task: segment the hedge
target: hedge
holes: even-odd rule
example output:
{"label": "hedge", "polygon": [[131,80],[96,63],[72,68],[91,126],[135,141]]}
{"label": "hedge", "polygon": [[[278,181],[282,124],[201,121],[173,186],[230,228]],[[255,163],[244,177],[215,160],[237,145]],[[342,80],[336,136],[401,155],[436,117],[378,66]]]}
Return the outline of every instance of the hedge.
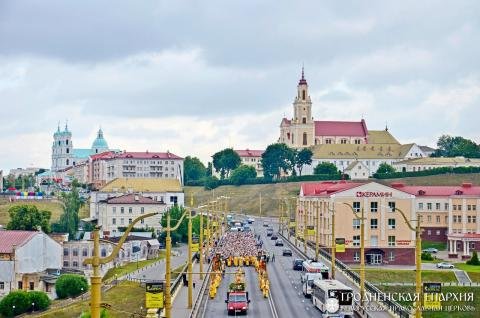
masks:
{"label": "hedge", "polygon": [[55,285],[55,289],[58,297],[62,299],[70,297],[75,297],[79,295],[88,291],[88,283],[85,277],[80,275],[70,274],[62,274],[57,280]]}
{"label": "hedge", "polygon": [[375,173],[372,177],[379,179],[401,178],[408,177],[413,177],[435,175],[453,173],[461,174],[472,173],[480,173],[480,167],[440,167],[426,170],[407,172],[383,173]]}
{"label": "hedge", "polygon": [[[29,292],[20,290],[18,291],[12,291],[0,301],[0,314],[6,317],[11,317],[19,315],[31,310],[42,310],[46,309],[50,306],[51,302],[46,293],[39,291],[31,291]],[[32,308],[32,302],[35,305]]]}

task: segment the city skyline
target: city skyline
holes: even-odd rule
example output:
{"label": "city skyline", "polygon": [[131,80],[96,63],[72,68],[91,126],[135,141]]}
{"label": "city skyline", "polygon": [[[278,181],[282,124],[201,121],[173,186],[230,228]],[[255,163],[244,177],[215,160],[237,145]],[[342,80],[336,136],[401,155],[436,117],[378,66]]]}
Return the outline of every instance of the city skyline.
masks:
{"label": "city skyline", "polygon": [[[478,28],[478,4],[474,2],[419,3],[385,4],[374,2],[364,6],[309,2],[298,8],[279,3],[228,5],[212,2],[199,5],[182,3],[150,2],[117,5],[117,10],[110,11],[112,3],[65,4],[50,2],[39,4],[8,1],[1,4],[0,51],[0,92],[3,106],[0,121],[0,169],[34,166],[50,167],[52,135],[58,122],[68,120],[75,147],[89,147],[100,125],[112,148],[133,151],[170,151],[181,156],[198,156],[205,163],[213,153],[226,147],[260,149],[277,140],[280,121],[284,115],[290,117],[302,64],[311,90],[313,116],[319,120],[366,120],[369,129],[382,129],[387,125],[400,142],[433,146],[441,134],[460,135],[480,142],[475,120],[480,116],[480,86]],[[96,19],[94,12],[103,14],[103,19]]]}

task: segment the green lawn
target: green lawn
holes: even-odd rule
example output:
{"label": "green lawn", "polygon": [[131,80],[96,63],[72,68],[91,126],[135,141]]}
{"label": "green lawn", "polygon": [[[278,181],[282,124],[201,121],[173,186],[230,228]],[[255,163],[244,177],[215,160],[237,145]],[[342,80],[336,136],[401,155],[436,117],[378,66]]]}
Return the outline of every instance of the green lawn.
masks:
{"label": "green lawn", "polygon": [[422,250],[428,248],[435,248],[439,250],[439,251],[443,251],[447,249],[447,243],[445,242],[438,242],[426,241],[422,241]]}
{"label": "green lawn", "polygon": [[[450,305],[455,306],[471,306],[469,311],[461,311],[457,309],[453,309],[449,311],[444,310],[436,312],[430,311],[423,311],[423,318],[468,318],[479,317],[480,307],[480,290],[474,289],[475,288],[464,287],[442,286],[442,292],[444,296],[448,293],[468,293],[473,292],[473,302],[451,300],[442,302],[442,306],[446,306]],[[395,293],[415,293],[415,286],[379,286],[380,289],[386,292]],[[412,302],[404,302],[400,301],[399,304],[406,305],[412,306]]]}
{"label": "green lawn", "polygon": [[103,278],[102,281],[106,281],[110,279],[115,277],[116,274],[119,277],[130,273],[138,269],[149,265],[165,257],[164,251],[160,251],[160,254],[158,258],[154,259],[139,261],[138,264],[138,268],[137,266],[137,262],[135,261],[119,267],[113,268],[112,268],[108,271],[107,272]]}
{"label": "green lawn", "polygon": [[[145,306],[145,288],[134,282],[124,281],[117,286],[113,287],[107,292],[102,294],[102,302],[109,304],[116,310],[110,309],[109,312],[109,317],[112,318],[131,317],[132,313],[136,312],[140,312],[140,308]],[[79,317],[82,312],[89,310],[89,299],[60,308],[49,310],[40,314],[28,315],[32,317],[53,318],[64,318]]]}
{"label": "green lawn", "polygon": [[467,272],[473,272],[480,273],[480,265],[469,265],[465,263],[456,263],[454,264],[456,268],[463,270]]}
{"label": "green lawn", "polygon": [[480,272],[467,272],[467,273],[473,283],[474,282],[480,283]]}
{"label": "green lawn", "polygon": [[[413,270],[383,269],[371,269],[367,268],[365,272],[366,280],[372,283],[399,283],[403,282],[410,283],[415,283],[415,273]],[[448,271],[424,270],[422,272],[422,281],[431,282],[457,282],[454,272]],[[359,272],[359,268],[355,268],[354,271]]]}

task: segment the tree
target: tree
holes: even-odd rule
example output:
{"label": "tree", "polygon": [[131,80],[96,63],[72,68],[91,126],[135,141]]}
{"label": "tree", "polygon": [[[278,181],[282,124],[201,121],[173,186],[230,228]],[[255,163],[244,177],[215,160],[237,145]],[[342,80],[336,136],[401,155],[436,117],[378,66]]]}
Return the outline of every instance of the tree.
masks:
{"label": "tree", "polygon": [[452,137],[448,135],[443,135],[437,140],[437,145],[438,149],[434,152],[433,156],[439,157],[440,156],[448,157],[463,156],[467,158],[480,158],[480,145],[477,145],[474,141],[464,138],[460,136]]}
{"label": "tree", "polygon": [[210,177],[206,177],[204,183],[204,188],[207,190],[211,190],[217,188],[219,185],[219,180],[217,177],[213,176],[208,176]]}
{"label": "tree", "polygon": [[216,172],[220,172],[221,179],[228,178],[230,172],[238,167],[241,163],[241,159],[239,155],[231,148],[227,148],[223,150],[216,153],[212,156],[213,160],[213,166]]}
{"label": "tree", "polygon": [[12,230],[17,230],[36,231],[40,225],[43,232],[48,233],[51,231],[50,224],[51,212],[44,210],[39,211],[37,207],[33,205],[17,205],[11,207],[8,211],[10,216],[10,220],[7,225],[7,229]]}
{"label": "tree", "polygon": [[471,259],[466,262],[469,265],[480,265],[480,261],[478,257],[477,251],[473,251],[473,253]]}
{"label": "tree", "polygon": [[[188,220],[187,215],[182,221],[179,227],[175,231],[171,232],[172,243],[176,244],[175,243],[179,241],[184,242],[188,242]],[[170,217],[171,220],[170,225],[172,227],[176,225],[185,211],[185,208],[175,205],[169,209]],[[192,233],[199,234],[199,217],[192,218]],[[167,213],[162,214],[161,224],[164,230],[167,226]],[[163,230],[160,236],[160,241],[164,241],[166,234]],[[206,220],[203,224],[206,225]]]}
{"label": "tree", "polygon": [[3,316],[7,317],[11,317],[19,315],[24,313],[30,309],[31,305],[27,291],[12,291],[8,295],[1,299],[0,304],[0,312]]}
{"label": "tree", "polygon": [[202,162],[196,157],[187,156],[184,161],[184,183],[186,184],[188,181],[193,180],[199,180],[206,176],[206,168]]}
{"label": "tree", "polygon": [[248,165],[240,165],[239,167],[234,170],[233,171],[230,177],[230,181],[231,180],[233,184],[238,185],[244,184],[247,179],[255,178],[257,175],[257,171],[256,173],[255,167]]}
{"label": "tree", "polygon": [[378,168],[376,173],[381,174],[386,174],[395,173],[396,171],[394,167],[386,163],[381,163]]}
{"label": "tree", "polygon": [[268,146],[264,153],[262,155],[262,159],[261,161],[264,172],[264,177],[268,179],[276,178],[280,178],[281,172],[287,173],[293,169],[295,160],[295,154],[293,149],[289,148],[286,144],[282,143],[276,143]]}
{"label": "tree", "polygon": [[83,204],[78,192],[77,188],[73,187],[71,192],[67,193],[62,193],[60,198],[63,205],[63,213],[60,217],[59,221],[53,224],[53,231],[57,232],[69,233],[69,239],[73,239],[78,229],[79,219],[78,215],[80,208]]}
{"label": "tree", "polygon": [[312,163],[312,159],[313,153],[310,149],[307,148],[303,148],[303,149],[297,152],[296,151],[295,160],[295,164],[299,172],[300,177],[302,174],[302,170],[304,165],[309,165]]}
{"label": "tree", "polygon": [[28,293],[29,299],[29,303],[34,304],[34,308],[31,309],[36,311],[46,309],[50,306],[51,302],[51,301],[46,293],[41,291],[31,291],[29,292]]}
{"label": "tree", "polygon": [[213,167],[212,162],[208,162],[206,172],[206,176],[208,177],[212,176],[213,172]]}
{"label": "tree", "polygon": [[80,275],[72,274],[62,274],[57,280],[55,284],[55,290],[58,297],[62,299],[70,297],[75,297],[80,295],[88,291],[89,286],[87,281],[85,277]]}
{"label": "tree", "polygon": [[335,164],[328,162],[320,162],[314,169],[314,174],[319,175],[317,174],[331,175],[335,175],[340,173]]}

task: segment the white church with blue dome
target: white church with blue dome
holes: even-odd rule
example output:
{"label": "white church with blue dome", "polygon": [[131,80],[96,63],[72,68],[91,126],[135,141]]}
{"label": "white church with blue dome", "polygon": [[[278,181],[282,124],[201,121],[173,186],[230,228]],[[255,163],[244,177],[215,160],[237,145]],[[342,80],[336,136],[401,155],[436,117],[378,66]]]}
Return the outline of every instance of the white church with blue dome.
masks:
{"label": "white church with blue dome", "polygon": [[54,139],[52,147],[52,163],[51,170],[53,173],[61,171],[76,164],[87,161],[89,156],[110,150],[108,144],[103,135],[102,129],[99,129],[96,138],[93,142],[91,148],[84,149],[78,148],[73,148],[72,133],[68,128],[66,124],[63,132],[58,125],[57,131],[53,134]]}

